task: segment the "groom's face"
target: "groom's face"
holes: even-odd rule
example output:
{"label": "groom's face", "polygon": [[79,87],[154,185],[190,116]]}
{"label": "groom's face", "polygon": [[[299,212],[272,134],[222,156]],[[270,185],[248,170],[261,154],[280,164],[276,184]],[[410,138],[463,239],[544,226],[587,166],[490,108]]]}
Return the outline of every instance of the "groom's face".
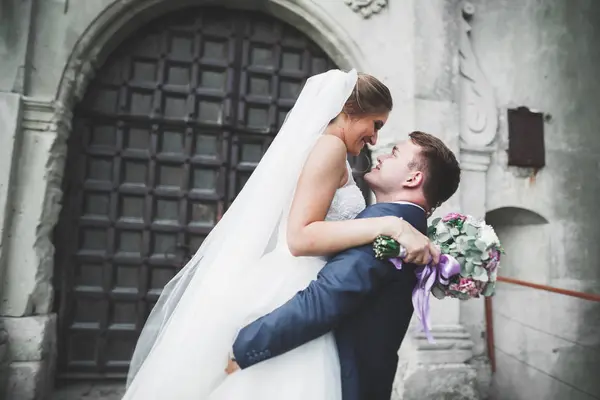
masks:
{"label": "groom's face", "polygon": [[397,144],[390,153],[381,155],[377,157],[377,162],[373,167],[371,171],[365,175],[365,179],[374,191],[392,192],[397,191],[406,186],[413,186],[414,179],[422,178],[422,173],[413,167],[420,156],[421,148],[410,140],[406,140]]}

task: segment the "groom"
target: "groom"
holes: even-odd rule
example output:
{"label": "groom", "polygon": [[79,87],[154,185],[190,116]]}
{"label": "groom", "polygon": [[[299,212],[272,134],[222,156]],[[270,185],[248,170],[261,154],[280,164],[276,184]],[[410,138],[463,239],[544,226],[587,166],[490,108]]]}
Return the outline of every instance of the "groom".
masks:
{"label": "groom", "polygon": [[[233,357],[228,367],[228,372],[247,367],[289,351],[330,331],[334,331],[340,360],[343,400],[389,400],[398,360],[397,353],[407,330],[413,311],[411,296],[416,281],[413,264],[398,270],[389,262],[376,259],[371,244],[343,251],[331,258],[311,284],[279,308],[241,329],[233,346]],[[412,132],[409,140],[396,145],[390,154],[378,157],[378,164],[364,177],[376,196],[377,204],[368,207],[356,218],[365,218],[392,215],[401,217],[425,234],[427,226],[427,211],[440,205],[454,194],[460,182],[460,168],[452,151],[438,138],[422,132]]]}

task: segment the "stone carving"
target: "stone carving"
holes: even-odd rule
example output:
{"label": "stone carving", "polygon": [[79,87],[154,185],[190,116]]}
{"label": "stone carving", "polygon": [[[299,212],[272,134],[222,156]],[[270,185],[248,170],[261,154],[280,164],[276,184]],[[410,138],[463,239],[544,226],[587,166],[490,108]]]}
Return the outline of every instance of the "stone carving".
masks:
{"label": "stone carving", "polygon": [[387,6],[387,0],[344,0],[345,3],[354,11],[361,14],[365,19],[369,18],[373,14],[378,13]]}
{"label": "stone carving", "polygon": [[498,126],[498,112],[494,98],[493,89],[481,70],[473,50],[470,38],[471,27],[469,22],[474,14],[474,6],[468,2],[464,2],[462,8],[462,14],[459,47],[461,84],[461,103],[460,134],[462,145],[471,148],[481,149],[490,146],[496,137]]}
{"label": "stone carving", "polygon": [[[486,211],[486,172],[490,165],[499,123],[499,115],[494,96],[493,89],[483,73],[476,58],[471,41],[471,27],[469,23],[475,12],[474,6],[466,0],[461,6],[460,30],[459,35],[460,91],[460,162],[463,173],[460,189],[460,208],[462,212],[483,218]],[[485,399],[491,377],[485,354],[485,344],[484,340],[485,324],[484,308],[482,302],[472,301],[460,303],[460,325],[468,332],[473,343],[470,350],[474,357],[469,360],[469,364],[461,364],[475,371],[479,382],[489,382],[480,385],[479,392]],[[466,342],[458,342],[460,346],[466,346]],[[464,374],[463,379],[469,380],[469,376]],[[483,361],[472,364],[474,359]]]}
{"label": "stone carving", "polygon": [[63,107],[57,102],[29,98],[24,101],[23,122],[23,128],[32,131],[44,132],[53,138],[45,168],[46,186],[44,192],[43,206],[36,232],[36,241],[34,246],[38,262],[37,269],[39,278],[31,296],[31,301],[35,306],[37,312],[42,314],[51,312],[53,290],[51,277],[53,273],[54,247],[52,240],[52,232],[58,220],[61,205],[62,191],[62,178],[67,152],[66,140],[71,128],[72,115],[69,109]]}

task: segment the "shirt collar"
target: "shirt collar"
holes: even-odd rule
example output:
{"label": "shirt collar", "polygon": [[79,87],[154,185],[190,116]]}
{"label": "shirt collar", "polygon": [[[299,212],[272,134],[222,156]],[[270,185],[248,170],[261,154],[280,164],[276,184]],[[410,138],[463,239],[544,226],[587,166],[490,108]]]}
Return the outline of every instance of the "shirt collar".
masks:
{"label": "shirt collar", "polygon": [[425,209],[422,207],[414,203],[406,201],[395,201],[397,202],[392,202],[396,204],[411,205],[419,208],[425,212]]}

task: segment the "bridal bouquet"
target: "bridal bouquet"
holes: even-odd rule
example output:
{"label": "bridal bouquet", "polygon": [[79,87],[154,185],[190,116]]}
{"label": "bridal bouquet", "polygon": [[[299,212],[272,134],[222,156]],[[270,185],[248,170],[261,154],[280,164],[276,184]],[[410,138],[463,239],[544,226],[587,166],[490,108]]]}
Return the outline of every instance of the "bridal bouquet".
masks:
{"label": "bridal bouquet", "polygon": [[[415,271],[418,281],[413,293],[413,305],[418,316],[421,321],[428,340],[433,341],[429,331],[429,293],[433,294],[438,299],[449,297],[465,300],[482,296],[493,296],[495,291],[495,284],[501,255],[504,251],[498,238],[492,227],[488,225],[482,220],[456,213],[451,213],[441,218],[436,218],[429,227],[427,232],[431,241],[440,247],[442,254],[439,265],[431,264],[419,267]],[[375,240],[373,246],[376,257],[380,259],[389,259],[398,269],[402,269],[402,258],[404,249],[394,240],[389,237],[381,236]]]}

